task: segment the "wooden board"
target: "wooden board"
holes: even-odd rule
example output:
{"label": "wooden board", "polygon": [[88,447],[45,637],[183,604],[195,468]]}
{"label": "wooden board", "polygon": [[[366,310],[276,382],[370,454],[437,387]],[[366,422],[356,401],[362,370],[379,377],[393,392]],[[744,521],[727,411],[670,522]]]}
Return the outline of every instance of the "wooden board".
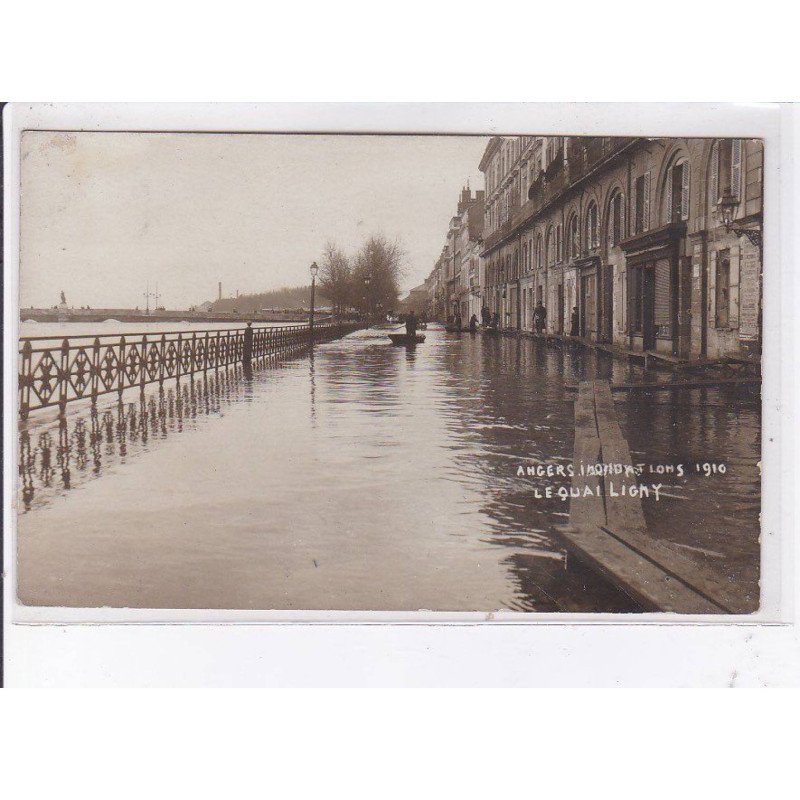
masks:
{"label": "wooden board", "polygon": [[711,614],[722,613],[724,609],[700,594],[675,575],[670,574],[661,565],[638,553],[600,527],[589,525],[571,525],[559,530],[570,545],[586,560],[621,589],[648,609],[674,613]]}
{"label": "wooden board", "polygon": [[[572,481],[572,491],[582,492],[580,497],[570,497],[570,521],[575,524],[603,525],[606,520],[602,497],[598,496],[599,481],[596,475],[581,474],[581,465],[595,464],[599,461],[601,449],[595,417],[593,392],[591,384],[582,384],[575,405],[575,432],[574,459],[575,475]],[[588,488],[592,495],[583,495]]]}
{"label": "wooden board", "polygon": [[[626,440],[617,421],[609,383],[605,381],[595,381],[593,387],[597,422],[601,445],[601,454],[603,463],[609,465],[633,466],[633,460]],[[605,474],[603,478],[605,498],[606,522],[613,531],[619,528],[646,531],[646,523],[640,498],[622,494],[620,488],[623,483],[627,487],[639,484],[638,477],[632,476]],[[612,486],[616,487],[615,492],[617,496],[612,496]]]}
{"label": "wooden board", "polygon": [[[583,381],[579,386],[575,406],[575,434],[573,491],[591,488],[591,495],[570,499],[570,523],[562,532],[569,545],[623,591],[648,608],[684,613],[747,612],[737,586],[668,543],[658,541],[648,532],[641,500],[616,490],[616,496],[611,494],[612,483],[619,488],[623,480],[627,487],[639,483],[638,476],[592,475],[581,474],[580,466],[595,463],[633,465],[631,453],[616,416],[610,383],[606,381]],[[603,491],[597,497],[599,485]]]}

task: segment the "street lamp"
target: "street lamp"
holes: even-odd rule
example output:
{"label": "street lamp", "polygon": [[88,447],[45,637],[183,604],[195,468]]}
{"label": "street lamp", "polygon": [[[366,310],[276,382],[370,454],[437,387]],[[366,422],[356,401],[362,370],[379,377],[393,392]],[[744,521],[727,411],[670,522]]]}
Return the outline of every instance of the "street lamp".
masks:
{"label": "street lamp", "polygon": [[313,346],[314,339],[314,323],[315,301],[315,281],[319,269],[317,263],[313,262],[310,267],[310,272],[312,277],[311,292],[310,324],[310,341]]}
{"label": "street lamp", "polygon": [[726,192],[720,199],[718,205],[721,215],[723,223],[727,231],[733,233],[738,236],[746,236],[753,246],[760,249],[762,244],[762,238],[761,231],[745,228],[738,228],[733,226],[733,222],[734,214],[739,204],[739,200],[730,192]]}
{"label": "street lamp", "polygon": [[365,306],[368,323],[370,316],[369,299],[368,294],[371,281],[371,277],[368,273],[363,279],[364,284],[365,288]]}

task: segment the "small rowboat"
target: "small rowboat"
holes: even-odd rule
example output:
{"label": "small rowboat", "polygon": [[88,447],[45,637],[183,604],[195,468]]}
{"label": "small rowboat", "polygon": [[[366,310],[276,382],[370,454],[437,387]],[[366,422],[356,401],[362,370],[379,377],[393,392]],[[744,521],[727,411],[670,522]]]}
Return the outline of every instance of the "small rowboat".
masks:
{"label": "small rowboat", "polygon": [[389,337],[393,345],[414,345],[425,341],[425,336],[417,333],[415,337],[410,336],[404,333],[402,334],[388,334]]}

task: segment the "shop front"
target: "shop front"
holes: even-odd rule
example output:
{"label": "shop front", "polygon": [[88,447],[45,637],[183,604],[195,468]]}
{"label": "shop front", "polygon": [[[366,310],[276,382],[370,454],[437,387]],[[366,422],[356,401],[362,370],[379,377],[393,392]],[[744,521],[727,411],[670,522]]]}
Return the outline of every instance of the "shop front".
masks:
{"label": "shop front", "polygon": [[621,243],[626,256],[628,305],[627,314],[628,343],[631,349],[645,352],[653,351],[667,355],[680,356],[681,345],[679,273],[680,261],[686,226],[682,223],[672,223],[659,229],[638,236]]}

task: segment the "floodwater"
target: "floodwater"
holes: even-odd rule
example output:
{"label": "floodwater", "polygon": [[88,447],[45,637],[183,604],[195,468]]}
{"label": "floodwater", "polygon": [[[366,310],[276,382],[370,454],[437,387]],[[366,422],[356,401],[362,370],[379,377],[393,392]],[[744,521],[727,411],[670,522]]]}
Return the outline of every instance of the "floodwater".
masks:
{"label": "floodwater", "polygon": [[[145,392],[99,402],[95,414],[83,402],[68,406],[66,417],[33,413],[20,434],[19,598],[25,604],[96,607],[493,611],[639,611],[635,603],[567,551],[557,529],[568,521],[569,501],[534,495],[569,483],[569,478],[519,475],[519,467],[567,464],[573,459],[573,394],[564,385],[597,376],[621,382],[646,377],[641,370],[582,349],[564,349],[529,339],[448,334],[432,327],[418,348],[392,347],[384,330],[365,330],[245,376],[239,368],[200,375]],[[683,475],[658,476],[666,496],[643,501],[650,531],[730,575],[758,597],[760,404],[757,396],[705,389],[617,399],[616,408],[635,459],[648,466],[690,464]],[[693,464],[725,463],[725,474],[704,475]]]}

